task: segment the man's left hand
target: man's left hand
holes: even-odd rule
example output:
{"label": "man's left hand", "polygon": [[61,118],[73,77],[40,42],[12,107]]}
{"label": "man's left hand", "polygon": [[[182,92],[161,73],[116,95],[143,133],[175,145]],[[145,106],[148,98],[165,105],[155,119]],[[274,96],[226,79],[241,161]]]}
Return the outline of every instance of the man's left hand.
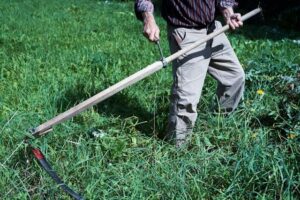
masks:
{"label": "man's left hand", "polygon": [[231,29],[236,30],[234,29],[238,28],[243,25],[243,22],[241,20],[241,14],[237,13],[235,13],[231,15],[226,19],[226,23],[230,26]]}
{"label": "man's left hand", "polygon": [[225,9],[221,9],[223,10],[221,11],[224,17],[226,22],[230,27],[233,31],[234,30],[237,28],[241,27],[243,24],[242,20],[241,19],[241,14],[239,13],[234,13],[233,9],[231,8],[223,8]]}

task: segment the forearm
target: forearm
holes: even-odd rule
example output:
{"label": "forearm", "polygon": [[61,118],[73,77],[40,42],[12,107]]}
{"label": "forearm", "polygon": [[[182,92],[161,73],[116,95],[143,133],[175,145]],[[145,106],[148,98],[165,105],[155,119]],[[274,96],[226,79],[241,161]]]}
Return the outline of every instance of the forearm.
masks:
{"label": "forearm", "polygon": [[152,18],[150,17],[154,17],[150,15],[153,14],[154,10],[154,6],[151,0],[136,0],[135,3],[135,11],[136,15],[139,20],[144,20],[146,16],[148,19],[148,17]]}
{"label": "forearm", "polygon": [[235,13],[233,9],[233,7],[237,5],[235,1],[233,0],[220,0],[219,3],[219,7],[222,14],[225,20],[225,21],[233,30],[243,25],[242,21],[241,20],[241,16],[239,13]]}
{"label": "forearm", "polygon": [[135,12],[138,19],[143,21],[144,26],[143,33],[146,38],[153,42],[159,40],[159,34],[160,30],[155,21],[155,19],[153,15],[154,9],[154,7],[151,1],[152,0],[136,0],[135,3]]}
{"label": "forearm", "polygon": [[224,7],[226,8],[222,7],[221,6],[220,10],[224,18],[226,19],[230,18],[230,16],[234,14],[234,11],[232,7]]}
{"label": "forearm", "polygon": [[141,13],[144,24],[145,23],[153,22],[154,21],[155,23],[155,19],[152,12],[146,12],[148,11],[144,12]]}
{"label": "forearm", "polygon": [[235,0],[220,0],[218,4],[219,7],[221,12],[224,17],[224,18],[228,18],[230,15],[234,14],[233,7],[237,6],[237,2],[236,4]]}

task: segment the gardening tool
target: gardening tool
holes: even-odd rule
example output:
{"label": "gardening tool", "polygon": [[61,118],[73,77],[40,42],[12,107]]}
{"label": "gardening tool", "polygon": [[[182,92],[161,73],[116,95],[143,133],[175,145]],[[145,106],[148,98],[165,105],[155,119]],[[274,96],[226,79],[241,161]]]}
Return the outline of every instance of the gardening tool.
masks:
{"label": "gardening tool", "polygon": [[[226,25],[221,28],[211,33],[204,38],[177,52],[173,54],[166,58],[164,58],[162,52],[159,41],[157,43],[159,50],[160,50],[161,60],[149,65],[143,69],[128,77],[86,100],[64,112],[44,123],[38,126],[30,131],[32,136],[36,137],[44,135],[52,130],[53,126],[61,123],[77,115],[83,111],[100,102],[108,98],[122,90],[152,74],[166,66],[170,62],[174,60],[183,54],[188,52],[206,42],[212,39],[218,35],[228,30],[229,30],[229,25]],[[38,160],[41,165],[47,172],[62,188],[66,192],[71,196],[76,199],[83,199],[79,195],[66,186],[59,178],[48,162],[47,162],[39,149],[35,148],[33,152],[35,156]],[[258,8],[242,16],[242,22],[257,14],[261,12],[261,8]]]}
{"label": "gardening tool", "polygon": [[[208,35],[204,38],[177,52],[164,59],[164,63],[161,61],[157,61],[132,75],[113,85],[99,93],[95,95],[75,106],[53,118],[46,122],[31,130],[32,136],[39,136],[44,135],[52,130],[53,126],[63,122],[77,115],[83,111],[108,98],[122,90],[139,81],[150,75],[163,68],[164,64],[173,61],[173,60],[197,47],[229,29],[229,25],[226,25],[221,28]],[[261,8],[258,8],[242,16],[242,22],[257,14],[261,12]]]}

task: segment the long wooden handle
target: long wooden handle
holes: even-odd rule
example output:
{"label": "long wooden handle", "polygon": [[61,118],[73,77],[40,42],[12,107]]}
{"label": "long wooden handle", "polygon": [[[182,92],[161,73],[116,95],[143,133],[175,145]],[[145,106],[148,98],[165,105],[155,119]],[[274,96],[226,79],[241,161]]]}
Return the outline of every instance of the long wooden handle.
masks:
{"label": "long wooden handle", "polygon": [[[52,130],[52,127],[69,119],[85,110],[94,105],[108,98],[131,85],[139,81],[161,69],[162,69],[163,65],[162,61],[157,61],[152,64],[139,71],[117,83],[97,94],[84,101],[64,112],[51,119],[35,128],[31,131],[34,136],[40,136],[45,134]],[[174,60],[183,54],[188,52],[220,34],[228,30],[230,26],[226,25],[221,28],[208,35],[204,38],[194,43],[186,48],[179,51],[173,54],[166,58],[166,60],[168,63]],[[242,22],[257,14],[261,12],[261,8],[258,8],[242,16]]]}

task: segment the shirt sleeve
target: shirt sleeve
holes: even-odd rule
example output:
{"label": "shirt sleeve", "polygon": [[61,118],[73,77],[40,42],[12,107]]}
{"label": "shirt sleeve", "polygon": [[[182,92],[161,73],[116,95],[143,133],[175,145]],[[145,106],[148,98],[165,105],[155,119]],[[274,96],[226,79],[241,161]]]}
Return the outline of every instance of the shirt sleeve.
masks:
{"label": "shirt sleeve", "polygon": [[136,17],[140,20],[144,19],[142,17],[142,13],[145,12],[149,12],[153,13],[154,11],[154,6],[151,0],[136,0],[135,3],[135,11]]}
{"label": "shirt sleeve", "polygon": [[223,8],[234,7],[238,5],[236,1],[234,0],[219,0],[219,4],[218,2],[219,7]]}

